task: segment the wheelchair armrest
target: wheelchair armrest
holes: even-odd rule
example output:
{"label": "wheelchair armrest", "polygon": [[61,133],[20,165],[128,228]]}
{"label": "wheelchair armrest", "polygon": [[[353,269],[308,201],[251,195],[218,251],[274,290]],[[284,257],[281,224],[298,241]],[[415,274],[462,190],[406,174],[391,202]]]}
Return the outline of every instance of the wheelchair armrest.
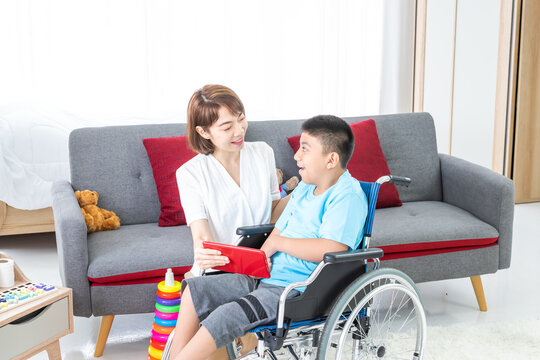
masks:
{"label": "wheelchair armrest", "polygon": [[383,250],[379,248],[369,248],[367,249],[359,249],[352,251],[326,253],[323,258],[324,263],[331,264],[341,263],[353,261],[362,261],[370,259],[379,258],[383,256]]}
{"label": "wheelchair armrest", "polygon": [[260,234],[265,233],[270,233],[273,229],[275,224],[263,224],[261,225],[245,226],[237,228],[236,233],[238,235],[244,236]]}

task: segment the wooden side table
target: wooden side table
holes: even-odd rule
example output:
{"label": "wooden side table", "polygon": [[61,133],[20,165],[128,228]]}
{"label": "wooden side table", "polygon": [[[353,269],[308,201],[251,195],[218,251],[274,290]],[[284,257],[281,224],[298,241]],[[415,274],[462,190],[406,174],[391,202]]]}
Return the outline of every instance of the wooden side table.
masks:
{"label": "wooden side table", "polygon": [[[43,351],[47,351],[50,360],[61,360],[59,339],[64,336],[73,332],[73,313],[72,290],[68,288],[56,287],[56,289],[33,300],[7,310],[0,312],[0,359],[23,360]],[[14,287],[26,284],[31,282],[15,263],[15,283]],[[6,254],[0,253],[0,258],[10,258]],[[0,288],[0,292],[6,290],[6,288]]]}

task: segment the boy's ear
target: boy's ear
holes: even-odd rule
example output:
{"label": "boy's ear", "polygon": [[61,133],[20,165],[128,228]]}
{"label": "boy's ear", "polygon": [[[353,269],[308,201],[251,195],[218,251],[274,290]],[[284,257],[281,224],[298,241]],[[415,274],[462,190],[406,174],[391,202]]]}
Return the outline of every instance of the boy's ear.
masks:
{"label": "boy's ear", "polygon": [[327,169],[332,169],[336,167],[340,166],[340,162],[339,155],[337,152],[331,152],[328,154],[327,161]]}

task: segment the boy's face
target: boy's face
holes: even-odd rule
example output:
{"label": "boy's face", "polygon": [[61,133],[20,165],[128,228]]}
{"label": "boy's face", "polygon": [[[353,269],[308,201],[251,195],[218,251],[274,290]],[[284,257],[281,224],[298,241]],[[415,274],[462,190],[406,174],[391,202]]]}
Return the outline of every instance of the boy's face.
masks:
{"label": "boy's face", "polygon": [[300,147],[293,158],[297,161],[297,166],[300,167],[299,173],[301,176],[303,182],[310,184],[316,184],[317,180],[323,175],[327,169],[328,158],[329,154],[324,154],[323,150],[323,146],[317,137],[312,136],[306,132],[302,132],[300,140]]}

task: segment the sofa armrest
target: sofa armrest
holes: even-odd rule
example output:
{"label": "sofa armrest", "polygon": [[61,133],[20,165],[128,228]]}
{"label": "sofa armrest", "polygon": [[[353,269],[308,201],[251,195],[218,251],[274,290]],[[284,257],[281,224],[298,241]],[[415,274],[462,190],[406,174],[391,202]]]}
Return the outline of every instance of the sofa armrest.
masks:
{"label": "sofa armrest", "polygon": [[60,274],[64,285],[65,286],[73,289],[73,298],[74,314],[78,316],[84,316],[88,317],[92,314],[90,298],[90,286],[87,273],[88,263],[87,230],[85,222],[73,189],[71,185],[68,181],[59,181],[54,183],[52,189],[53,209]]}
{"label": "sofa armrest", "polygon": [[514,210],[514,186],[513,181],[489,169],[446,154],[439,154],[441,170],[443,201],[463,209],[469,212],[481,220],[493,226],[499,233],[499,270],[510,267]]}

